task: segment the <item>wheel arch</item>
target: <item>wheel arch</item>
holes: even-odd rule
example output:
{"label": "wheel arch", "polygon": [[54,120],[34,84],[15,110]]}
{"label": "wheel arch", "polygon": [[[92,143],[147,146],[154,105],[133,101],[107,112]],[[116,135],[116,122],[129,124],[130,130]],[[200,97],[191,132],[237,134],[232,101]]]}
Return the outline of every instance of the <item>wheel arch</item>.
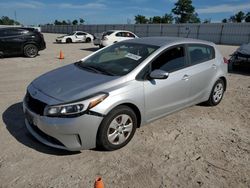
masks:
{"label": "wheel arch", "polygon": [[224,84],[225,88],[225,92],[227,88],[227,81],[225,77],[223,76],[218,79],[220,79],[224,82],[225,86]]}

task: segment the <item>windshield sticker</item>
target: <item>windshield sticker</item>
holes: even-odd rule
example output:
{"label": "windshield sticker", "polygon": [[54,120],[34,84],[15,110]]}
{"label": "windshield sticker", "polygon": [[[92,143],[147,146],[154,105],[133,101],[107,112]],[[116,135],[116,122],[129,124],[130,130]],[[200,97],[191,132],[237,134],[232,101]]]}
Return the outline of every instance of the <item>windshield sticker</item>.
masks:
{"label": "windshield sticker", "polygon": [[124,56],[126,57],[137,61],[143,57],[130,53],[128,53]]}

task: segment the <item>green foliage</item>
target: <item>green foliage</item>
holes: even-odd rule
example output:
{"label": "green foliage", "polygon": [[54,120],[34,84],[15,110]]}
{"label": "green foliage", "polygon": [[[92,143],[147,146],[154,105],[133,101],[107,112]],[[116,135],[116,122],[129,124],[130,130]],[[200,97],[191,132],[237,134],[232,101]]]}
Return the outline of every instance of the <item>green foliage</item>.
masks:
{"label": "green foliage", "polygon": [[178,15],[175,18],[176,23],[200,23],[200,20],[197,13],[195,13],[195,9],[193,5],[192,4],[192,0],[179,0],[175,3],[175,7],[172,10],[173,14]]}
{"label": "green foliage", "polygon": [[250,22],[250,12],[248,12],[245,17],[245,22]]}
{"label": "green foliage", "polygon": [[72,23],[74,25],[78,25],[78,20],[73,20]]}
{"label": "green foliage", "polygon": [[20,25],[20,23],[14,20],[9,18],[10,17],[4,16],[3,15],[0,19],[0,25]]}
{"label": "green foliage", "polygon": [[162,16],[155,16],[148,18],[147,18],[144,16],[143,15],[139,15],[135,16],[135,20],[136,24],[148,24],[146,23],[152,24],[167,23],[172,23],[173,21],[173,16],[170,14],[166,14],[161,17]]}
{"label": "green foliage", "polygon": [[228,21],[225,17],[222,21],[222,23],[227,23]]}
{"label": "green foliage", "polygon": [[136,16],[135,17],[135,23],[138,24],[144,24],[148,23],[149,20],[144,16],[142,15],[138,15]]}
{"label": "green foliage", "polygon": [[86,21],[82,18],[79,18],[79,20],[80,24],[84,24],[85,22]]}
{"label": "green foliage", "polygon": [[232,16],[229,16],[231,17],[227,20],[226,18],[222,20],[222,23],[232,22],[235,23],[240,23],[244,21],[246,22],[250,22],[250,12],[249,12],[245,14],[244,12],[240,11],[239,12]]}

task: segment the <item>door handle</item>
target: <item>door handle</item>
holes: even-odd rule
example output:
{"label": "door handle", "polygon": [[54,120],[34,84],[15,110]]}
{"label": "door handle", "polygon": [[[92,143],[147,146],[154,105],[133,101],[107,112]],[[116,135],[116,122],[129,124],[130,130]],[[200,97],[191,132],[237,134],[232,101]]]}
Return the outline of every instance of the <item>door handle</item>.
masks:
{"label": "door handle", "polygon": [[185,74],[182,79],[183,80],[188,80],[189,79],[189,75]]}
{"label": "door handle", "polygon": [[213,69],[217,69],[217,65],[215,64],[213,64],[212,67]]}

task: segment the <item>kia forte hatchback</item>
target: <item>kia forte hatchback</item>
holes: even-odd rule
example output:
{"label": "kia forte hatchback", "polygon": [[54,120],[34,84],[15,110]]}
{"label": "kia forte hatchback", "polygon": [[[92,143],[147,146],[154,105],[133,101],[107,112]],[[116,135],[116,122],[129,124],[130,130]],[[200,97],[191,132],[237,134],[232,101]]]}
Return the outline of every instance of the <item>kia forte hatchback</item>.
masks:
{"label": "kia forte hatchback", "polygon": [[37,78],[28,86],[26,95],[23,102],[23,107],[25,115],[25,122],[28,130],[33,136],[46,145],[67,150],[80,150],[101,147],[107,150],[114,150],[125,146],[132,138],[137,128],[171,113],[196,104],[204,102],[212,106],[219,104],[226,89],[227,60],[221,56],[214,43],[192,39],[161,37],[150,37],[123,41],[100,50],[75,63],[56,69]]}

